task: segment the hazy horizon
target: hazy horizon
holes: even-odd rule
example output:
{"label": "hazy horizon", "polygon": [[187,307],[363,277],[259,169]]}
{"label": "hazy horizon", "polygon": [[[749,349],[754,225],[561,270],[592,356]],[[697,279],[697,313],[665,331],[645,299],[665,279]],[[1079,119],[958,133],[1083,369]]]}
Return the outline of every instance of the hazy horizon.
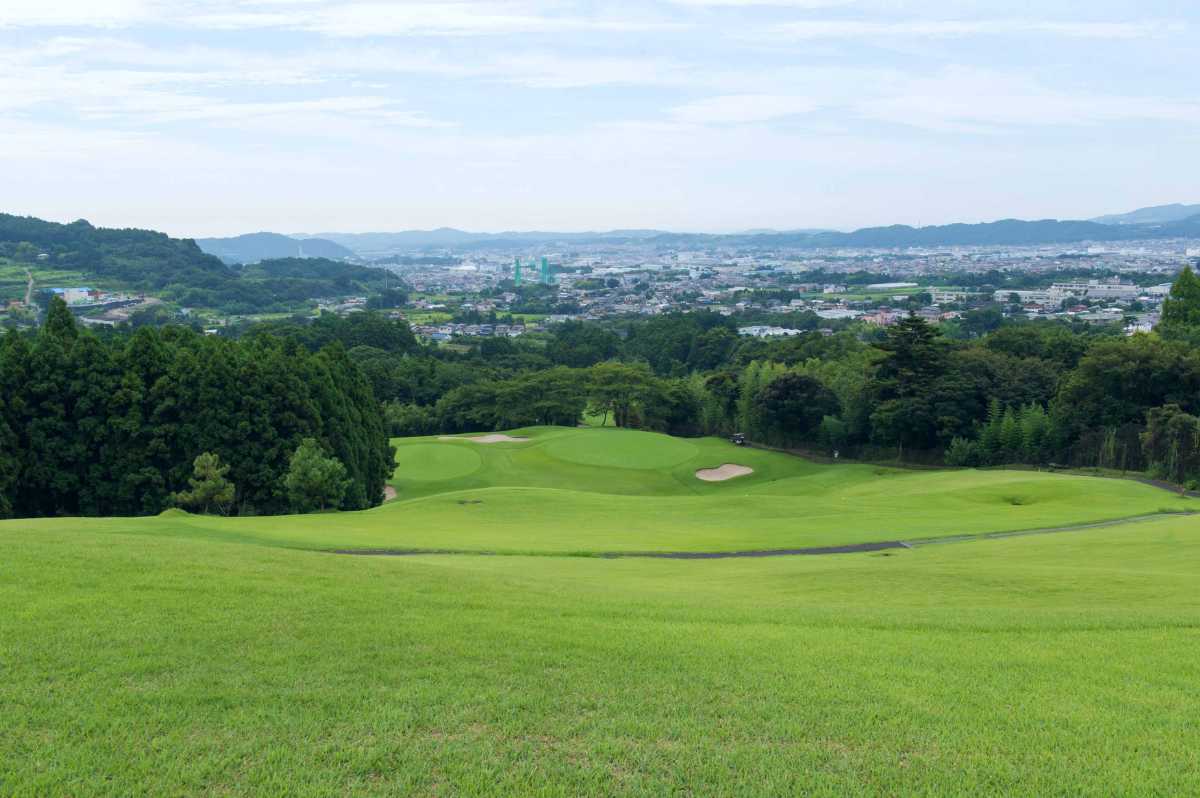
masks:
{"label": "hazy horizon", "polygon": [[391,3],[318,0],[118,0],[102,3],[7,0],[0,9],[0,159],[6,173],[0,210],[61,221],[83,218],[102,226],[154,228],[182,237],[229,236],[252,232],[382,232],[449,227],[475,232],[655,229],[704,232],[992,221],[1003,218],[1084,219],[1146,206],[1196,201],[1192,163],[1200,134],[1200,107],[1189,79],[1199,12],[1174,2],[910,2],[899,0],[663,0],[642,3],[538,2],[523,0]]}

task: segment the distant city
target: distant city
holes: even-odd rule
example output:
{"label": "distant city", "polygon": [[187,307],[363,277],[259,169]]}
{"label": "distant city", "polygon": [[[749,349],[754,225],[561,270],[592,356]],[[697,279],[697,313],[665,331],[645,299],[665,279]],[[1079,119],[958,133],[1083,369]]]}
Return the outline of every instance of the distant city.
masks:
{"label": "distant city", "polygon": [[[264,264],[280,258],[354,265],[386,275],[375,290],[387,291],[389,273],[403,300],[381,307],[393,317],[407,319],[418,337],[441,344],[458,338],[515,337],[569,320],[595,321],[703,310],[735,317],[742,334],[764,337],[793,335],[812,328],[815,318],[826,332],[856,322],[886,328],[911,312],[938,324],[984,309],[1007,317],[1056,318],[1119,325],[1128,333],[1152,330],[1171,282],[1183,265],[1200,257],[1200,235],[1182,235],[1197,229],[1199,206],[1170,205],[1084,222],[1007,222],[934,228],[885,228],[837,235],[824,231],[754,231],[727,237],[644,231],[477,234],[451,230],[381,234],[324,234],[320,238],[261,233],[232,238],[198,240],[201,249],[231,264]],[[151,292],[40,283],[39,288],[62,296],[87,325],[116,325],[142,310],[195,318],[213,332],[240,321],[238,315],[162,301]],[[1048,243],[853,247],[824,245],[830,235],[898,241],[935,235],[950,239],[1055,237],[1078,228],[1104,239]],[[351,314],[379,305],[357,283],[345,294],[316,297],[293,312]],[[8,304],[14,315],[24,303],[14,297]]]}

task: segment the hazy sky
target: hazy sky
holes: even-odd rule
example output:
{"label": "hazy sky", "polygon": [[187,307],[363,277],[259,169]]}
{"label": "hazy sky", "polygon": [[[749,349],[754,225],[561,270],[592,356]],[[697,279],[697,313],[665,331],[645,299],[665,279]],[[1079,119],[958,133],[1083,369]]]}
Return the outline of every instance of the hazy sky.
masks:
{"label": "hazy sky", "polygon": [[647,227],[712,231],[986,220],[1008,216],[1078,218],[1150,204],[1200,201],[1200,4],[1192,0],[1004,0],[641,0],[637,2],[230,0],[0,0],[0,210],[66,221],[82,217],[100,225],[152,227],[185,237],[255,231],[361,231],[454,226],[473,230]]}

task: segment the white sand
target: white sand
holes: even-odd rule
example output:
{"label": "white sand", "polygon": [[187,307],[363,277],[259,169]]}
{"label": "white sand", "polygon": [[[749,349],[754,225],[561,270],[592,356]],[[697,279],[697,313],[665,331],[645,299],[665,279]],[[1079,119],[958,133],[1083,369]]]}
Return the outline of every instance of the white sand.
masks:
{"label": "white sand", "polygon": [[504,442],[523,442],[528,440],[528,438],[522,437],[515,437],[502,434],[489,434],[485,435],[472,437],[440,436],[438,440],[465,440],[483,444],[492,444]]}
{"label": "white sand", "polygon": [[695,476],[702,481],[715,482],[726,481],[734,478],[748,475],[753,473],[753,468],[735,464],[723,464],[719,468],[705,469],[700,469],[695,472]]}
{"label": "white sand", "polygon": [[398,494],[395,488],[389,485],[384,487],[384,503],[392,501],[396,499]]}

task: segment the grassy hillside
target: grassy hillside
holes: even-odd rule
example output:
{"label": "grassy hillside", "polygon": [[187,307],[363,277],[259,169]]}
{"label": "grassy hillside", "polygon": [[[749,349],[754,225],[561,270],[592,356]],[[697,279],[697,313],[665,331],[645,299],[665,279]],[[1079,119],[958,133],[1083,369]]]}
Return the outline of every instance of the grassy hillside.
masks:
{"label": "grassy hillside", "polygon": [[353,558],[223,542],[106,532],[103,524],[28,531],[0,524],[4,563],[0,576],[0,713],[0,784],[5,794],[433,795],[888,794],[1193,795],[1200,787],[1193,750],[1200,744],[1196,618],[1200,612],[1200,537],[1193,519],[1168,519],[1129,528],[918,549],[897,554],[704,562],[504,557]]}
{"label": "grassy hillside", "polygon": [[[89,521],[90,526],[130,534],[236,540],[311,549],[453,550],[540,554],[597,554],[617,552],[705,552],[812,547],[1044,528],[1198,509],[1196,502],[1136,482],[1023,471],[907,471],[864,465],[823,466],[782,454],[736,447],[720,439],[677,439],[658,434],[612,429],[531,428],[513,433],[529,439],[518,443],[478,444],[469,440],[397,439],[397,501],[362,513],[327,516],[217,518],[179,513],[150,518]],[[702,482],[694,472],[726,463],[750,466],[755,473],[725,482]],[[44,519],[13,522],[38,531],[76,527],[76,521]]]}
{"label": "grassy hillside", "polygon": [[[675,440],[618,430],[526,429],[526,443],[400,440],[396,485],[405,499],[368,512],[254,519],[209,519],[174,513],[147,519],[51,519],[0,524],[0,794],[429,795],[1179,795],[1200,792],[1199,727],[1200,518],[1177,516],[1080,532],[926,546],[883,553],[706,561],[545,556],[556,551],[783,545],[873,539],[879,532],[1006,529],[1192,507],[1190,502],[1137,483],[1020,472],[904,472],[853,465],[825,466],[711,440]],[[293,547],[433,545],[537,552],[543,556],[348,557]],[[756,473],[724,483],[700,483],[694,469],[729,462],[751,465]]]}

